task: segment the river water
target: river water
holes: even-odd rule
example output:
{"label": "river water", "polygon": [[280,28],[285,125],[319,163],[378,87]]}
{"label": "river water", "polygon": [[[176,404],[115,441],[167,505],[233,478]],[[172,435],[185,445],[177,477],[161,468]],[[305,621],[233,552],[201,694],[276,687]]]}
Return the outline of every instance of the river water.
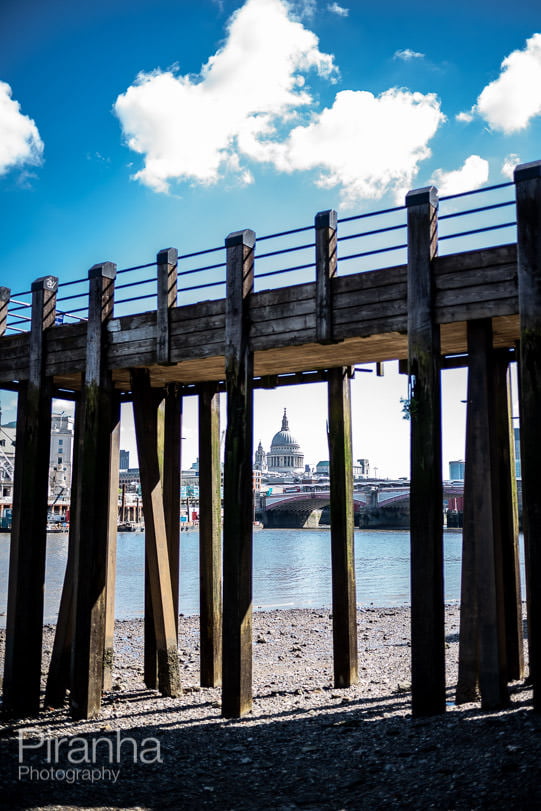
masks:
{"label": "river water", "polygon": [[[262,529],[254,531],[254,605],[255,609],[324,607],[331,605],[330,530],[280,530]],[[361,606],[394,606],[407,604],[410,598],[409,571],[409,531],[355,530],[355,556],[357,603]],[[120,533],[118,537],[116,598],[115,609],[118,620],[142,617],[144,612],[144,533]],[[181,532],[181,567],[180,612],[186,615],[199,613],[198,554],[198,531]],[[67,550],[67,535],[50,533],[48,541],[44,623],[55,623],[64,575]],[[444,535],[445,575],[445,602],[457,602],[460,598],[461,532],[446,531]],[[9,554],[9,534],[0,534],[0,627],[5,627]]]}

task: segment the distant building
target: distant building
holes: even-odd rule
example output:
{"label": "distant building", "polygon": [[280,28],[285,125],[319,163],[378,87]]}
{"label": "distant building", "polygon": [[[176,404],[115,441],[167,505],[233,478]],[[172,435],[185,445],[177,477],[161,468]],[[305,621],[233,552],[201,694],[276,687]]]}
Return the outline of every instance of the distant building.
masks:
{"label": "distant building", "polygon": [[370,474],[370,465],[368,459],[359,459],[357,460],[360,471],[358,475],[362,477],[368,478]]}
{"label": "distant building", "polygon": [[[290,432],[286,409],[284,411],[281,429],[273,437],[270,450],[266,457],[266,469],[270,472],[274,472],[290,474],[301,474],[305,471],[304,455],[299,444]],[[265,470],[265,453],[260,441],[255,457],[254,470]]]}
{"label": "distant building", "polygon": [[465,462],[462,460],[455,460],[449,462],[449,478],[453,481],[464,480],[465,474]]}
{"label": "distant building", "polygon": [[120,470],[129,470],[129,461],[130,451],[121,449],[120,454],[119,464]]}

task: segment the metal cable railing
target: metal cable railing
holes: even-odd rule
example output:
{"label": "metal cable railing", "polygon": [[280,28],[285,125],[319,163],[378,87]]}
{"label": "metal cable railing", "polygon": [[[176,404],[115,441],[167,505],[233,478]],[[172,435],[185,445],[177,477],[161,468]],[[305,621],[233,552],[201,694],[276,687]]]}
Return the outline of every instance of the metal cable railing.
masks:
{"label": "metal cable railing", "polygon": [[[515,184],[509,182],[441,197],[439,202],[438,225],[438,242],[442,244],[441,254],[494,246],[496,233],[507,242],[515,241],[516,221],[509,211],[516,201],[507,193]],[[405,206],[395,207],[338,218],[337,253],[340,276],[407,263],[407,210]],[[309,225],[256,237],[255,289],[261,289],[263,280],[268,284],[295,284],[315,280],[315,252],[314,225]],[[177,304],[195,303],[204,299],[225,297],[226,270],[225,245],[179,255],[177,272]],[[135,313],[133,304],[147,301],[147,309],[157,306],[156,273],[149,277],[144,271],[158,266],[155,261],[118,269],[117,276],[129,275],[124,283],[115,285],[115,316]],[[82,278],[61,283],[58,288],[57,308],[57,323],[85,321],[88,303],[88,278]],[[30,307],[31,290],[12,295],[9,306],[7,332],[24,332],[31,319],[23,313]],[[193,261],[219,253],[223,255],[200,266]],[[268,249],[258,254],[257,247],[264,242],[271,242]],[[482,197],[482,204],[477,206],[471,202],[476,195]],[[313,238],[305,239],[309,231]]]}

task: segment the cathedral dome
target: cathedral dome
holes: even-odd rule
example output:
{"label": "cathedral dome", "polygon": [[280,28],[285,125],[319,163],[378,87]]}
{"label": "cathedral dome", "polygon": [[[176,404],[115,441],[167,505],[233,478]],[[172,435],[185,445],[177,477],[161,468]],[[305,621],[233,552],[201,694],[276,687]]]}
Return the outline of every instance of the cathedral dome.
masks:
{"label": "cathedral dome", "polygon": [[299,444],[290,431],[287,416],[286,409],[284,409],[281,430],[276,433],[272,439],[270,451],[267,457],[267,461],[268,469],[272,471],[292,473],[297,472],[302,472],[304,468],[304,455]]}

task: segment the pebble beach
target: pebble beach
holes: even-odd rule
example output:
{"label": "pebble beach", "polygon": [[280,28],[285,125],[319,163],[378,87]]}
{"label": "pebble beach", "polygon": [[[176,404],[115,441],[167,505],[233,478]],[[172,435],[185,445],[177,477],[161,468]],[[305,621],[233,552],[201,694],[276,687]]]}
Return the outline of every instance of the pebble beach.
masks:
{"label": "pebble beach", "polygon": [[[459,606],[446,608],[446,640],[448,703],[446,715],[412,720],[410,709],[409,608],[358,609],[359,682],[346,690],[333,687],[332,618],[328,609],[255,611],[253,622],[253,709],[245,718],[231,720],[221,717],[220,689],[199,687],[199,618],[179,617],[179,656],[183,693],[179,698],[166,698],[144,687],[142,676],[143,621],[135,620],[116,622],[113,689],[105,694],[99,720],[72,722],[68,707],[43,711],[38,718],[4,722],[0,725],[2,802],[5,809],[219,809],[225,811],[410,808],[427,809],[512,809],[541,808],[541,716],[532,712],[530,688],[523,682],[511,685],[511,706],[499,712],[481,711],[479,704],[454,705],[458,652]],[[43,673],[47,672],[55,626],[45,626]]]}

